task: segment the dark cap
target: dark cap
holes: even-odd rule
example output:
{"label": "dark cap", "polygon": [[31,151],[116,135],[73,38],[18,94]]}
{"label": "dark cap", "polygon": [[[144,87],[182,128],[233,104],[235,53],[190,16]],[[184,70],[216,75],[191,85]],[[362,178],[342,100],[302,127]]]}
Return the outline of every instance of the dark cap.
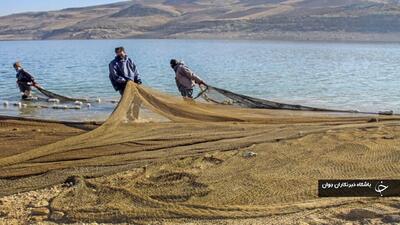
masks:
{"label": "dark cap", "polygon": [[121,51],[125,52],[124,46],[123,48],[122,46],[120,47],[115,48],[115,53],[117,53]]}
{"label": "dark cap", "polygon": [[19,62],[15,62],[13,65],[14,68],[22,67],[21,63]]}
{"label": "dark cap", "polygon": [[173,68],[174,67],[178,64],[179,64],[180,61],[176,59],[172,59],[170,60],[170,64]]}

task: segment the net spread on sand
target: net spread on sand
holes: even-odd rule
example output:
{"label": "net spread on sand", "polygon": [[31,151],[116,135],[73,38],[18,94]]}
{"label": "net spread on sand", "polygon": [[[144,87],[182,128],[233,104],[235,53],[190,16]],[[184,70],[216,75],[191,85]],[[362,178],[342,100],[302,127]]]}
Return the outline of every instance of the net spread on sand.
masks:
{"label": "net spread on sand", "polygon": [[[344,145],[350,151],[341,153],[341,149],[320,150],[316,145],[311,149],[302,146],[301,142],[294,143],[300,150],[290,151],[293,142],[312,134],[322,134],[309,144],[324,141],[324,132],[340,129],[366,127],[365,122],[370,118],[350,114],[332,115],[320,113],[240,108],[233,105],[222,105],[189,101],[167,95],[130,82],[118,106],[106,122],[96,129],[78,136],[13,155],[0,158],[0,196],[61,184],[70,176],[75,176],[75,186],[63,192],[52,201],[50,206],[53,220],[68,222],[84,221],[91,222],[121,222],[141,220],[182,218],[203,219],[260,217],[274,214],[294,212],[304,209],[344,203],[327,201],[309,205],[303,201],[315,198],[315,190],[309,188],[317,178],[325,178],[333,175],[337,178],[355,175],[379,176],[383,171],[387,177],[399,174],[399,166],[386,160],[385,155],[390,149],[390,145]],[[236,156],[246,150],[259,151],[261,155],[252,160]],[[320,161],[303,157],[313,150],[320,155]],[[128,170],[123,180],[111,176]],[[146,171],[147,165],[157,165],[158,171]],[[343,154],[343,158],[330,159],[328,154]],[[355,157],[361,160],[348,164],[347,160]],[[224,178],[233,180],[229,185],[223,183]],[[365,168],[365,162],[373,165],[372,169]],[[56,217],[56,212],[62,212],[63,217]],[[366,152],[371,153],[364,155],[361,159],[358,154]],[[378,167],[382,160],[386,167]],[[293,160],[297,163],[287,168]],[[386,117],[392,121],[398,118]],[[326,143],[331,148],[333,143]]]}

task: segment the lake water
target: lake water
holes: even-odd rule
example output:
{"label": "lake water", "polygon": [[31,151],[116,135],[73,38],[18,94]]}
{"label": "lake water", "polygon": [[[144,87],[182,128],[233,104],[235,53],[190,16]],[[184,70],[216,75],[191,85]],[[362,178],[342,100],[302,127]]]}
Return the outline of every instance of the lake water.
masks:
{"label": "lake water", "polygon": [[[40,84],[48,89],[64,95],[79,97],[103,98],[107,100],[119,98],[119,94],[114,91],[108,79],[108,63],[114,58],[113,51],[115,46],[125,46],[130,57],[136,62],[145,84],[159,90],[177,95],[173,72],[169,66],[169,59],[174,58],[183,59],[195,72],[210,84],[242,94],[288,103],[301,104],[310,106],[340,109],[355,109],[369,111],[378,111],[389,110],[400,111],[400,44],[316,43],[298,42],[197,40],[81,40],[77,41],[0,41],[0,101],[19,101],[19,93],[15,83],[15,72],[12,67],[12,63],[17,60],[22,62],[26,70],[32,73]],[[7,108],[0,104],[0,114],[52,119],[77,120],[104,120],[114,108],[115,104],[94,104],[91,109],[75,110],[23,109],[11,106]]]}

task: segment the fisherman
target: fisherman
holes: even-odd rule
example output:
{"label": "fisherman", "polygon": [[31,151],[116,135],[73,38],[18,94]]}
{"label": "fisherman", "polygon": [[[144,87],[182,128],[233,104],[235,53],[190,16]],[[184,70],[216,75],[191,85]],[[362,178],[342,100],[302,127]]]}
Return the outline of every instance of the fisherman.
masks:
{"label": "fisherman", "polygon": [[133,81],[138,84],[142,84],[139,73],[134,63],[128,56],[125,51],[124,47],[116,47],[115,50],[116,58],[110,62],[109,67],[109,77],[112,84],[115,90],[118,91],[122,95],[123,95],[126,85],[129,80]]}
{"label": "fisherman", "polygon": [[207,84],[199,77],[188,68],[183,62],[176,59],[172,59],[170,62],[171,67],[175,72],[176,77],[175,78],[176,84],[181,94],[184,98],[191,99],[193,98],[193,89],[195,85],[195,84],[207,86]]}
{"label": "fisherman", "polygon": [[19,62],[17,62],[13,64],[13,66],[17,73],[16,76],[17,81],[16,81],[21,93],[22,97],[24,100],[32,97],[31,93],[32,89],[31,87],[34,86],[34,87],[38,85],[35,81],[34,77],[29,73],[23,69],[21,63]]}

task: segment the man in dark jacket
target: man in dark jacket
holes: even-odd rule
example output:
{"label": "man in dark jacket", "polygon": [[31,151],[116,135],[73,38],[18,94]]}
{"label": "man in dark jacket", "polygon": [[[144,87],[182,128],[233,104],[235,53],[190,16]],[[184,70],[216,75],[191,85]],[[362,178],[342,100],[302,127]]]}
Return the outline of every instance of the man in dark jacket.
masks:
{"label": "man in dark jacket", "polygon": [[175,78],[178,89],[183,97],[186,98],[192,99],[193,97],[193,89],[195,85],[195,84],[207,86],[205,82],[199,77],[195,74],[181,61],[174,59],[173,58],[170,62],[171,67],[175,72],[176,77]]}
{"label": "man in dark jacket", "polygon": [[115,49],[116,58],[110,62],[109,67],[109,77],[112,84],[115,90],[120,92],[121,95],[123,95],[126,85],[129,80],[133,81],[138,84],[142,83],[141,79],[135,64],[127,55],[123,47],[119,47]]}
{"label": "man in dark jacket", "polygon": [[13,66],[17,73],[16,76],[17,81],[16,81],[21,93],[22,93],[22,99],[27,99],[31,97],[32,86],[36,86],[37,84],[33,76],[22,68],[22,66],[20,62],[17,62],[13,64]]}

